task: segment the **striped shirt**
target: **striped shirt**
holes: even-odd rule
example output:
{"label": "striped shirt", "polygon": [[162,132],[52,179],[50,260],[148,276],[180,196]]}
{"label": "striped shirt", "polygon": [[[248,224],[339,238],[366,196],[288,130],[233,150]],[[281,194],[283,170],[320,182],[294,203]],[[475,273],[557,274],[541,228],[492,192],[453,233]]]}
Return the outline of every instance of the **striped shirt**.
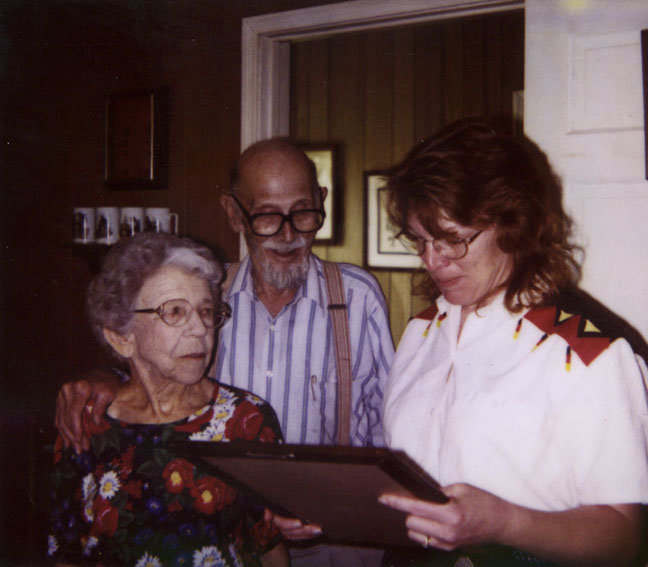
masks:
{"label": "striped shirt", "polygon": [[[232,317],[221,330],[214,375],[221,381],[253,392],[270,403],[277,413],[286,442],[306,444],[334,444],[336,437],[336,386],[337,379],[334,342],[328,308],[328,301],[321,261],[315,255],[311,255],[306,279],[291,302],[274,318],[255,294],[249,257],[244,258],[224,298],[232,306]],[[379,285],[371,274],[352,264],[340,264],[349,318],[349,329],[352,357],[352,390],[351,443],[356,446],[383,446],[382,415],[383,393],[394,353],[385,300]]]}

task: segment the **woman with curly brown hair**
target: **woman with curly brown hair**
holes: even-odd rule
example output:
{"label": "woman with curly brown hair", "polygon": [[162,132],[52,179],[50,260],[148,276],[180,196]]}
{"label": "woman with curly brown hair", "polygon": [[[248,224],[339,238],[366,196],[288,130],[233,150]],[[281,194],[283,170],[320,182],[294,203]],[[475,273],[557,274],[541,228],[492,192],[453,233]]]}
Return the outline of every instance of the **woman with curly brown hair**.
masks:
{"label": "woman with curly brown hair", "polygon": [[467,119],[452,124],[415,147],[403,162],[392,169],[388,178],[389,214],[403,241],[421,258],[429,277],[424,289],[433,305],[410,322],[398,349],[385,398],[384,428],[388,444],[409,454],[443,485],[449,503],[438,504],[391,494],[381,497],[383,503],[406,512],[409,537],[427,549],[409,554],[393,553],[385,559],[385,565],[553,565],[558,564],[621,565],[631,562],[640,544],[641,504],[648,502],[648,416],[645,361],[635,353],[621,325],[575,287],[580,273],[570,239],[570,220],[562,208],[560,187],[543,157],[529,144],[516,141],[486,121]]}

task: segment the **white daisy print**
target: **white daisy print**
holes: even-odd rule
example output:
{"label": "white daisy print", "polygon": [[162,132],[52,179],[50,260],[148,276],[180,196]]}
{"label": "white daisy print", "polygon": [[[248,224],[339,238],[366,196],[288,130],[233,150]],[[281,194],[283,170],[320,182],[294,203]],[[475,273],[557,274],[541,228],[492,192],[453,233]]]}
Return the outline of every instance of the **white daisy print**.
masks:
{"label": "white daisy print", "polygon": [[241,562],[242,560],[238,553],[234,544],[230,544],[229,549],[231,555],[234,561],[234,563],[235,567],[244,567],[243,563]]}
{"label": "white daisy print", "polygon": [[94,536],[90,536],[87,540],[83,549],[83,555],[86,556],[90,556],[91,553],[93,549],[97,546],[98,542],[98,538]]}
{"label": "white daisy print", "polygon": [[97,485],[94,477],[92,473],[89,473],[83,478],[82,483],[82,492],[84,501],[89,499],[93,499],[96,494],[97,489]]}
{"label": "white daisy print", "polygon": [[99,492],[102,497],[107,500],[112,499],[116,495],[119,490],[120,486],[120,482],[117,474],[113,471],[109,471],[103,475],[99,483]]}
{"label": "white daisy print", "polygon": [[226,566],[225,561],[219,551],[215,546],[206,546],[201,549],[194,552],[193,563],[193,567],[222,567]]}
{"label": "white daisy print", "polygon": [[94,513],[93,502],[97,492],[97,484],[93,475],[89,474],[82,479],[82,494],[83,516],[88,523],[92,522],[94,518]]}
{"label": "white daisy print", "polygon": [[159,558],[153,555],[149,555],[146,551],[143,556],[139,559],[135,565],[135,567],[162,567],[162,564]]}
{"label": "white daisy print", "polygon": [[48,547],[47,554],[48,556],[52,556],[58,549],[59,548],[57,540],[55,536],[53,535],[49,535],[48,538]]}

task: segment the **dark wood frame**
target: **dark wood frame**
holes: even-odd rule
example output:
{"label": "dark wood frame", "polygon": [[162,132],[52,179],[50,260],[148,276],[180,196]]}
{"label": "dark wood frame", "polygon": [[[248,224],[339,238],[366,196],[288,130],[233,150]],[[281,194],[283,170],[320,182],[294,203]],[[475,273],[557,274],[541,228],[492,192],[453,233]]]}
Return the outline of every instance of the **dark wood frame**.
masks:
{"label": "dark wood frame", "polygon": [[259,502],[283,516],[293,516],[319,524],[330,540],[355,544],[412,546],[419,545],[408,537],[404,514],[379,503],[377,498],[384,493],[398,493],[439,503],[448,501],[437,482],[403,452],[371,447],[341,447],[250,442],[222,443],[191,441],[173,445],[172,450],[194,462],[200,458],[224,481],[242,491],[251,492]]}
{"label": "dark wood frame", "polygon": [[646,179],[648,179],[648,29],[647,29],[641,31],[642,68],[643,74],[643,91],[644,113],[644,126],[645,154],[645,159]]}
{"label": "dark wood frame", "polygon": [[324,203],[326,214],[325,223],[316,235],[315,240],[316,244],[339,244],[342,236],[338,221],[342,217],[341,206],[342,201],[339,180],[339,157],[336,145],[331,143],[300,143],[299,146],[318,167],[317,156],[323,154],[327,160],[327,171],[323,173],[318,168],[318,181],[321,186],[327,186],[328,194]]}
{"label": "dark wood frame", "polygon": [[364,267],[371,270],[410,271],[419,269],[422,265],[420,258],[403,250],[387,250],[381,249],[381,242],[384,242],[383,233],[387,223],[386,211],[380,205],[381,193],[386,190],[376,185],[377,178],[386,176],[386,171],[376,170],[364,172],[364,189],[365,193],[364,204]]}
{"label": "dark wood frame", "polygon": [[105,150],[104,181],[111,189],[168,189],[168,179],[169,146],[168,139],[168,90],[164,88],[135,91],[115,93],[107,97],[105,111]]}

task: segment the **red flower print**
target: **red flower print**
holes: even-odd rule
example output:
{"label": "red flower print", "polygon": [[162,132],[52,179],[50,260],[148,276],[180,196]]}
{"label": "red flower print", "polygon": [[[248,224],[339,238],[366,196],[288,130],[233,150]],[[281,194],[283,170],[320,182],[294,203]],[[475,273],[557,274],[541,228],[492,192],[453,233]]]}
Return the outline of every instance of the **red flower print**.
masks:
{"label": "red flower print", "polygon": [[194,433],[199,431],[204,424],[209,422],[212,418],[214,412],[212,408],[200,416],[181,425],[174,427],[174,430],[177,431],[189,433]]}
{"label": "red flower print", "polygon": [[166,490],[171,493],[178,494],[182,492],[185,487],[190,487],[193,483],[193,464],[183,459],[175,459],[167,464],[163,472],[163,476],[166,480]]}
{"label": "red flower print", "polygon": [[178,511],[182,511],[183,507],[181,503],[176,499],[175,499],[167,506],[167,510],[170,512]]}
{"label": "red flower print", "polygon": [[213,514],[216,510],[220,511],[232,504],[236,497],[236,491],[229,486],[218,479],[213,477],[204,477],[196,481],[195,485],[191,488],[190,492],[194,499],[193,507],[198,512],[208,515]]}
{"label": "red flower print", "polygon": [[63,444],[62,438],[58,435],[55,442],[54,451],[54,464],[57,464],[60,460],[62,458]]}
{"label": "red flower print", "polygon": [[254,440],[256,437],[263,423],[263,415],[257,406],[246,400],[241,403],[235,410],[231,418],[227,421],[225,429],[225,437],[231,440],[237,439]]}
{"label": "red flower print", "polygon": [[94,521],[92,531],[98,534],[105,534],[110,537],[114,534],[117,528],[119,516],[118,509],[112,506],[109,501],[98,495],[93,501],[94,515]]}
{"label": "red flower print", "polygon": [[133,465],[133,460],[135,449],[135,445],[129,445],[128,449],[122,454],[120,459],[121,461],[121,467],[125,476],[129,475],[132,471]]}
{"label": "red flower print", "polygon": [[142,480],[134,480],[126,483],[123,487],[124,492],[125,492],[131,496],[135,499],[138,499],[142,497]]}
{"label": "red flower print", "polygon": [[274,430],[268,426],[264,426],[259,435],[259,440],[263,442],[267,442],[271,443],[275,441],[276,436]]}

